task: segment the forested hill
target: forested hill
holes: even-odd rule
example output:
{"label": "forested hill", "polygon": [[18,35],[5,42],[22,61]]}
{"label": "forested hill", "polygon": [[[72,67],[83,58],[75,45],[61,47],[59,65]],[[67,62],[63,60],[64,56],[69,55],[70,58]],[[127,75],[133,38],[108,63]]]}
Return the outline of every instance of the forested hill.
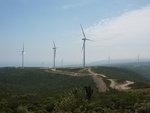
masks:
{"label": "forested hill", "polygon": [[140,62],[139,64],[135,63],[126,63],[111,65],[114,67],[119,67],[126,68],[127,69],[135,72],[138,73],[143,76],[150,79],[150,62]]}
{"label": "forested hill", "polygon": [[[124,91],[110,90],[106,92],[100,93],[97,90],[91,76],[86,75],[86,72],[80,72],[85,74],[82,76],[72,76],[63,74],[59,74],[48,72],[42,69],[34,68],[27,68],[23,69],[17,68],[1,68],[0,71],[0,113],[150,113],[150,89],[143,86],[142,88],[138,86],[133,90]],[[92,67],[92,71],[93,70],[99,73],[103,73],[110,77],[128,79],[133,79],[130,75],[135,74],[134,72],[116,68],[100,67]],[[80,69],[64,69],[65,71],[74,72],[80,71]]]}

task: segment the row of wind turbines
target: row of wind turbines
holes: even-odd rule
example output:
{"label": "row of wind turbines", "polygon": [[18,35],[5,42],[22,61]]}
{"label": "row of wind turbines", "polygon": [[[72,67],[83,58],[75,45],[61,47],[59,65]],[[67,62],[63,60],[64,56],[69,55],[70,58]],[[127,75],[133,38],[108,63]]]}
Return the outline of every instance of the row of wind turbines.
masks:
{"label": "row of wind turbines", "polygon": [[[83,36],[82,41],[83,39],[83,44],[82,48],[83,54],[83,66],[81,67],[85,68],[86,66],[86,41],[92,41],[86,37],[84,30],[81,24],[80,25]],[[53,69],[56,69],[56,64],[55,66],[56,62],[56,54],[57,48],[55,43],[53,40],[53,49],[52,47],[53,51],[53,56],[54,54],[53,58],[54,56],[53,61]]]}
{"label": "row of wind turbines", "polygon": [[[83,66],[81,67],[85,68],[86,66],[86,41],[92,41],[86,37],[84,30],[81,24],[80,25],[83,37],[82,39],[83,41],[82,52],[83,50]],[[53,69],[56,69],[56,58],[57,48],[55,43],[53,40],[53,49],[52,47],[53,51]],[[24,43],[23,46],[21,53],[22,57],[22,68],[24,68],[24,56],[25,54]]]}
{"label": "row of wind turbines", "polygon": [[[81,24],[80,23],[81,31],[83,36],[82,40],[83,42],[82,49],[83,57],[82,55],[83,59],[83,63],[82,67],[85,68],[86,68],[86,41],[92,41],[92,40],[87,38],[83,28]],[[55,71],[56,67],[56,58],[57,48],[55,43],[53,40],[53,49],[52,47],[53,51],[53,68]],[[22,68],[24,68],[24,58],[25,52],[24,45],[23,43],[23,47],[21,52],[22,56]],[[137,62],[139,66],[140,63],[140,55],[138,55]],[[108,58],[108,64],[112,63],[111,62],[110,55]],[[61,62],[62,64],[61,65],[63,66],[63,59]]]}

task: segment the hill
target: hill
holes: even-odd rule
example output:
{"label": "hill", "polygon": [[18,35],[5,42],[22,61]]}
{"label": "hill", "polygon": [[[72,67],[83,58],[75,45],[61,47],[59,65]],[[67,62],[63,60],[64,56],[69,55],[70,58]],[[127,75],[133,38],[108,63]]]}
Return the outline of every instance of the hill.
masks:
{"label": "hill", "polygon": [[5,89],[6,91],[10,91],[16,93],[37,93],[44,93],[42,94],[49,92],[60,92],[66,90],[68,90],[74,88],[83,88],[84,86],[95,85],[90,77],[91,76],[78,76],[80,77],[69,76],[62,74],[56,74],[47,72],[44,70],[36,68],[27,68],[23,69],[15,68],[1,68],[0,71],[0,89]]}
{"label": "hill", "polygon": [[139,64],[135,63],[123,63],[112,65],[114,67],[121,67],[135,72],[138,73],[143,76],[149,79],[150,79],[150,62],[140,62]]}
{"label": "hill", "polygon": [[[88,70],[84,69],[84,70],[79,68],[63,69],[56,71],[47,70],[35,68],[27,68],[23,69],[17,68],[1,68],[0,71],[0,113],[136,113],[146,113],[150,112],[150,89],[145,87],[137,86],[134,90],[120,91],[114,90],[112,89],[106,92],[100,93],[98,91],[95,87],[95,84],[91,76],[89,76]],[[144,78],[138,74],[133,71],[121,68],[111,67],[91,67],[91,71],[94,73],[98,73],[103,74],[111,78],[121,80],[133,80],[137,82],[141,81],[147,85],[148,81]],[[77,75],[74,76],[74,73],[77,73]],[[83,76],[77,76],[81,74]],[[99,74],[96,76],[100,76]],[[63,71],[63,73],[60,72]],[[72,75],[73,72],[73,77]]]}
{"label": "hill", "polygon": [[98,67],[93,67],[93,70],[98,73],[102,74],[108,77],[108,78],[115,79],[119,82],[117,83],[123,82],[127,80],[135,82],[132,86],[131,84],[132,88],[144,88],[148,87],[149,89],[150,85],[150,80],[144,77],[140,74],[132,70],[126,68],[120,67],[112,67],[100,66],[96,66]]}

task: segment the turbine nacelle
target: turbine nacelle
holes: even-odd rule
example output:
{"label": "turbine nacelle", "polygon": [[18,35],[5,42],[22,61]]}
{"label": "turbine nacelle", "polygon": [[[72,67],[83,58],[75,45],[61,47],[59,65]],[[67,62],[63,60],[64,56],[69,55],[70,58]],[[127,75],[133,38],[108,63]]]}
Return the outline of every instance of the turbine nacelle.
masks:
{"label": "turbine nacelle", "polygon": [[25,51],[21,51],[21,53],[25,55],[27,53]]}
{"label": "turbine nacelle", "polygon": [[84,38],[81,40],[85,41],[88,39]]}
{"label": "turbine nacelle", "polygon": [[89,41],[93,41],[90,39],[84,38],[81,40],[86,41],[86,40]]}
{"label": "turbine nacelle", "polygon": [[55,48],[51,48],[55,50],[58,48],[54,47]]}

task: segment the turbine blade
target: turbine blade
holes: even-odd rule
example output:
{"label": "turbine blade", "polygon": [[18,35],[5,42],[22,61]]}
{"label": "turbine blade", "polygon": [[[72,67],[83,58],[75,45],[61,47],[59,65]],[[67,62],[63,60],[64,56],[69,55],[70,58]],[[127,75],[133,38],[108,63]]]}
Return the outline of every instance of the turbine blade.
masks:
{"label": "turbine blade", "polygon": [[82,52],[84,50],[85,44],[84,42],[82,46]]}
{"label": "turbine blade", "polygon": [[87,39],[86,40],[91,41],[93,40],[89,39],[85,38]]}
{"label": "turbine blade", "polygon": [[83,28],[81,24],[80,25],[82,32],[83,35],[86,40],[86,36]]}
{"label": "turbine blade", "polygon": [[55,42],[53,41],[54,48],[56,48]]}

